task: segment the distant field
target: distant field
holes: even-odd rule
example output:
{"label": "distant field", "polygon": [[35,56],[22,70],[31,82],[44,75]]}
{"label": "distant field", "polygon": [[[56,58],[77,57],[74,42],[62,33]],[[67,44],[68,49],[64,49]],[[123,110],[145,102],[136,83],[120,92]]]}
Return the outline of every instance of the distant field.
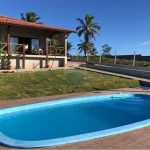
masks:
{"label": "distant field", "polygon": [[[116,64],[131,65],[132,67],[133,63],[133,60],[122,59],[118,59],[117,57]],[[146,61],[137,61],[136,59],[135,64],[135,66],[148,67],[150,67],[150,62]],[[102,56],[101,59],[102,63],[109,63],[114,64],[114,58],[107,58],[104,56]],[[99,62],[99,56],[89,56],[88,59],[88,61]],[[81,61],[87,61],[87,58],[82,56],[78,56],[78,60]],[[77,59],[76,56],[72,56],[72,60],[76,60]]]}
{"label": "distant field", "polygon": [[10,73],[0,74],[0,100],[9,100],[16,99],[33,97],[48,96],[61,94],[72,93],[86,92],[98,90],[106,90],[120,88],[125,88],[131,86],[138,86],[139,84],[138,80],[128,79],[112,76],[102,74],[88,71],[74,69],[70,69],[68,70],[57,70],[41,72],[27,73]]}

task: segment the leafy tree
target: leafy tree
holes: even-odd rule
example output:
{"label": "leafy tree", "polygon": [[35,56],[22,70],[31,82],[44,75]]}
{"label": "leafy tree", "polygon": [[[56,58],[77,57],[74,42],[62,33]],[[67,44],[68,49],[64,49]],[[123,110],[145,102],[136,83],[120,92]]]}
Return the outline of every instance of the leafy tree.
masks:
{"label": "leafy tree", "polygon": [[110,50],[111,52],[112,47],[109,47],[108,44],[104,44],[102,47],[102,52],[103,50],[102,55],[110,55]]}
{"label": "leafy tree", "polygon": [[94,56],[96,56],[96,54],[98,54],[97,50],[94,46],[90,51],[90,54]]}
{"label": "leafy tree", "polygon": [[[81,25],[76,28],[77,33],[78,31],[78,36],[81,37],[81,35],[84,35],[84,43],[87,43],[90,41],[88,40],[92,38],[96,39],[95,38],[94,34],[100,34],[96,31],[99,30],[100,30],[100,25],[99,27],[98,23],[93,23],[94,17],[94,16],[89,15],[91,14],[86,14],[85,19],[85,23],[82,19],[78,18],[77,19]],[[86,45],[85,47],[84,53],[86,57],[86,52],[88,49],[88,48]],[[85,44],[87,45],[89,44]]]}
{"label": "leafy tree", "polygon": [[[80,40],[82,42],[76,46],[78,46],[79,53],[85,52],[84,53],[86,57],[86,53],[89,53],[90,51],[93,47],[94,46],[93,42],[92,42],[89,40],[88,39],[88,43],[84,41]],[[85,48],[86,46],[87,50]]]}
{"label": "leafy tree", "polygon": [[24,15],[24,13],[19,14],[21,15],[21,19],[26,21],[29,22],[40,24],[44,24],[41,22],[36,22],[42,17],[37,17],[37,14],[34,12],[28,12],[25,14],[25,18]]}
{"label": "leafy tree", "polygon": [[73,47],[72,42],[67,42],[67,51],[70,51],[72,48]]}
{"label": "leafy tree", "polygon": [[57,47],[60,45],[59,41],[57,39],[53,38],[51,38],[51,45]]}

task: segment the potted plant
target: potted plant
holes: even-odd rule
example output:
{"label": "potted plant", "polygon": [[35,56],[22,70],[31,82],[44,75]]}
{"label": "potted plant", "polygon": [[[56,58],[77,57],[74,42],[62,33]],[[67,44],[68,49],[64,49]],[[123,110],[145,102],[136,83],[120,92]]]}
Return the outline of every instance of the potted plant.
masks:
{"label": "potted plant", "polygon": [[51,61],[49,59],[47,60],[47,64],[46,68],[50,68],[49,62]]}
{"label": "potted plant", "polygon": [[11,59],[7,59],[6,62],[7,69],[10,70],[12,69],[11,62],[13,62],[9,60]]}

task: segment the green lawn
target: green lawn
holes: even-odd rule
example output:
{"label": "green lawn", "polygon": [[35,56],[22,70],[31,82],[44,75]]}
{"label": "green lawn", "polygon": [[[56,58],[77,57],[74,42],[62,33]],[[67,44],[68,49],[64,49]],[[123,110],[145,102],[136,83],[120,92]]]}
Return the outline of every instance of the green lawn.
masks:
{"label": "green lawn", "polygon": [[68,69],[70,70],[57,70],[41,72],[27,73],[1,73],[0,76],[0,100],[5,100],[16,99],[34,97],[46,96],[62,94],[69,93],[85,92],[99,90],[105,90],[119,88],[125,88],[131,86],[138,86],[139,84],[138,80],[127,79],[113,76],[106,75],[88,71],[72,69]]}

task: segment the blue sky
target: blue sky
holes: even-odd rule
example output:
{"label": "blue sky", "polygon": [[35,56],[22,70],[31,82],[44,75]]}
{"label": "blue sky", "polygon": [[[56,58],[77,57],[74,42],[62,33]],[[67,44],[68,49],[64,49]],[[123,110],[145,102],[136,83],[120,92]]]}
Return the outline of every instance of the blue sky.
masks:
{"label": "blue sky", "polygon": [[[40,21],[47,25],[55,26],[64,28],[73,29],[77,29],[75,28],[81,24],[75,19],[80,18],[84,19],[86,14],[90,14],[95,17],[94,22],[98,23],[101,27],[101,30],[99,30],[99,35],[96,35],[96,41],[94,41],[96,47],[98,51],[102,50],[102,45],[107,44],[112,47],[111,53],[113,56],[115,49],[117,52],[117,54],[133,54],[135,50],[137,54],[150,55],[150,0],[1,0],[0,9],[0,15],[10,16],[11,17],[20,18],[20,12],[26,13],[27,11],[31,11],[36,12],[37,15],[41,17]],[[80,39],[83,40],[83,37],[79,38],[77,34],[71,33],[68,39],[69,42],[72,42],[74,48],[69,52],[72,54],[76,54],[77,44],[80,43]]]}

